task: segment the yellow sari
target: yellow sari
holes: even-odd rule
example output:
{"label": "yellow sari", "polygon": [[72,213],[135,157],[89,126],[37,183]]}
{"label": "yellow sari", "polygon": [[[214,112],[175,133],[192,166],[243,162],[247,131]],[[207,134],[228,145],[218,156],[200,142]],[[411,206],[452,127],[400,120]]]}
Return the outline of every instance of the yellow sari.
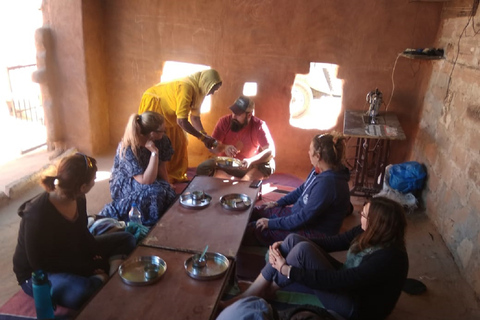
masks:
{"label": "yellow sari", "polygon": [[188,119],[189,115],[200,116],[200,108],[205,97],[215,85],[222,81],[217,71],[213,69],[207,70],[195,73],[185,78],[168,82],[158,84],[146,90],[143,95],[138,113],[140,114],[146,111],[154,111],[164,116],[165,120],[166,134],[171,140],[174,151],[172,158],[167,164],[167,168],[170,182],[187,181],[188,157],[188,153],[187,149],[188,143],[186,133],[177,123],[177,118],[182,119]]}

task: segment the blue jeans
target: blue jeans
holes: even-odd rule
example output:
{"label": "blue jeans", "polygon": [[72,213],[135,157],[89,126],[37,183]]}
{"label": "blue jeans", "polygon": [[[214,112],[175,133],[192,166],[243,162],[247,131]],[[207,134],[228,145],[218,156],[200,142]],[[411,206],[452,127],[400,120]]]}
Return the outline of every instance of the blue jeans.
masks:
{"label": "blue jeans", "polygon": [[[67,273],[47,273],[51,286],[52,301],[57,304],[68,308],[78,310],[102,285],[103,281],[96,277],[85,277]],[[24,284],[20,285],[25,293],[33,297],[32,281],[30,277]]]}
{"label": "blue jeans", "polygon": [[[92,276],[88,277],[81,276],[69,273],[52,273],[46,272],[51,283],[51,290],[52,300],[57,304],[72,309],[79,309],[103,284],[102,280],[97,277]],[[125,232],[115,232],[101,235],[95,237],[102,252],[108,257],[125,257],[133,251],[136,244],[136,240],[132,234]],[[33,297],[32,281],[30,277],[24,284],[20,285],[25,293]]]}
{"label": "blue jeans", "polygon": [[[286,260],[287,264],[304,269],[327,270],[335,270],[341,267],[341,263],[332,257],[317,245],[305,238],[296,234],[291,234],[285,238],[279,249]],[[281,274],[267,262],[261,272],[262,276],[268,281],[273,281],[282,288],[289,286],[296,287],[300,286],[313,292],[319,299],[327,310],[332,310],[346,319],[350,319],[354,313],[355,309],[355,302],[352,296],[346,290],[311,290],[300,284],[294,282]]]}

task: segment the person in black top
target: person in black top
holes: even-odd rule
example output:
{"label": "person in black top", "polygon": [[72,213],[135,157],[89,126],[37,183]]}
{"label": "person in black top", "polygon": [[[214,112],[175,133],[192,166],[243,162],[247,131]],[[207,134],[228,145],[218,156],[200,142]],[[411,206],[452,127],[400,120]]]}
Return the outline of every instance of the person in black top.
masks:
{"label": "person in black top", "polygon": [[21,218],[17,244],[13,259],[13,266],[18,283],[28,295],[33,296],[31,276],[33,271],[42,270],[47,273],[52,286],[52,300],[57,304],[73,309],[79,309],[83,304],[108,278],[108,274],[114,272],[123,258],[135,248],[136,241],[132,234],[125,232],[116,232],[95,237],[88,231],[85,193],[89,192],[95,183],[95,178],[97,169],[95,159],[82,154],[76,154],[60,160],[56,176],[47,176],[42,179],[42,184],[46,191],[27,201],[19,208],[18,213]]}
{"label": "person in black top", "polygon": [[[406,220],[403,207],[395,201],[382,197],[376,197],[367,202],[361,214],[361,225],[339,235],[320,239],[309,240],[292,233],[282,242],[277,242],[270,246],[269,261],[255,281],[244,293],[224,303],[228,306],[233,302],[246,296],[268,297],[277,290],[294,283],[309,287],[326,308],[333,311],[346,319],[363,319],[374,320],[385,319],[395,307],[408,273],[408,257],[405,247],[405,236]],[[330,256],[328,252],[348,250],[346,262],[342,263]]]}

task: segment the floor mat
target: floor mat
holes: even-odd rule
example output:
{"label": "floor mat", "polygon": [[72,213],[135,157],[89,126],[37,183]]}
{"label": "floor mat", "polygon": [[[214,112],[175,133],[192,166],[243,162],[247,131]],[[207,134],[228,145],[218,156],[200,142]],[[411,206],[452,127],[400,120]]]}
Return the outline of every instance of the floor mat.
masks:
{"label": "floor mat", "polygon": [[[312,305],[324,308],[323,305],[317,296],[312,293],[307,291],[308,289],[300,287],[293,286],[290,288],[285,288],[276,292],[274,299],[267,301],[277,310],[284,310],[300,305]],[[228,287],[222,299],[223,300],[228,300],[236,296],[241,293],[239,287],[235,284],[234,286]]]}
{"label": "floor mat", "polygon": [[[34,299],[22,291],[24,290],[19,290],[16,294],[9,299],[4,305],[0,307],[0,320],[17,320],[36,319],[36,315],[35,304]],[[58,305],[55,311],[55,319],[74,319],[75,311],[70,309],[59,306]]]}

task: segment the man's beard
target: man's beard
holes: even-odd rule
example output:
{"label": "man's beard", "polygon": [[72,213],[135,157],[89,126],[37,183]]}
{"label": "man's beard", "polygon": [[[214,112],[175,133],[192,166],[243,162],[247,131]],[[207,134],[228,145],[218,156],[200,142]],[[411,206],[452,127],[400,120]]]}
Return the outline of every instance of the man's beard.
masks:
{"label": "man's beard", "polygon": [[234,132],[238,132],[245,127],[248,123],[248,121],[246,117],[244,123],[241,123],[235,119],[232,119],[230,126],[230,129]]}

